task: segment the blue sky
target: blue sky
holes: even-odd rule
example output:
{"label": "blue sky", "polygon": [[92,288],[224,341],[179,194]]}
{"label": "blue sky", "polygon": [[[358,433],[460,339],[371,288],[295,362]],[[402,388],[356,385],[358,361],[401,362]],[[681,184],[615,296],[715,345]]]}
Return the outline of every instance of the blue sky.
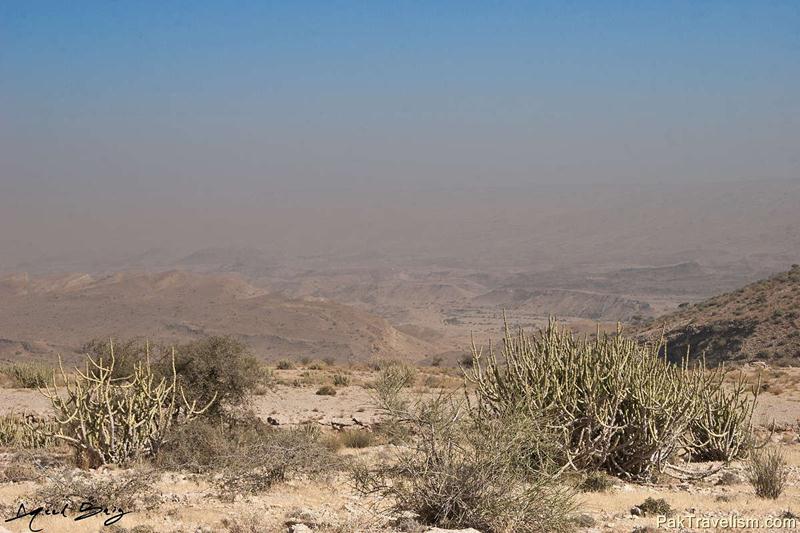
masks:
{"label": "blue sky", "polygon": [[282,187],[355,187],[399,183],[454,186],[491,182],[510,185],[563,182],[797,179],[800,130],[800,3],[794,2],[120,2],[7,1],[0,4],[0,194],[0,207],[103,200],[145,201],[185,194],[210,199],[243,197]]}

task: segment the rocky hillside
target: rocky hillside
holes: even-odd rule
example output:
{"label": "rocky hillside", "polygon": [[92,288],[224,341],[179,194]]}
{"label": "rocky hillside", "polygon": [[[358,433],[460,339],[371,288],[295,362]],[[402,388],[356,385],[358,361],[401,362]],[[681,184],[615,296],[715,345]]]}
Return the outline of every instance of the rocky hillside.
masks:
{"label": "rocky hillside", "polygon": [[438,349],[429,343],[394,328],[385,320],[364,311],[332,302],[309,299],[295,299],[269,293],[251,285],[236,275],[210,275],[176,271],[155,274],[128,272],[96,277],[80,274],[38,277],[18,275],[0,279],[0,360],[27,357],[49,358],[57,351],[69,356],[87,340],[112,336],[119,338],[146,337],[153,341],[182,342],[210,335],[231,334],[246,341],[257,355],[267,358],[291,357],[334,358],[340,360],[367,360],[377,357],[389,357],[418,360],[435,353]]}
{"label": "rocky hillside", "polygon": [[775,364],[796,365],[800,363],[800,266],[794,264],[791,270],[748,285],[738,290],[717,296],[695,304],[682,304],[678,311],[650,321],[638,331],[643,338],[656,339],[664,327],[671,357],[678,358],[689,348],[691,353],[697,355],[704,353],[708,362],[715,364],[726,361],[742,362],[754,360],[768,361]]}

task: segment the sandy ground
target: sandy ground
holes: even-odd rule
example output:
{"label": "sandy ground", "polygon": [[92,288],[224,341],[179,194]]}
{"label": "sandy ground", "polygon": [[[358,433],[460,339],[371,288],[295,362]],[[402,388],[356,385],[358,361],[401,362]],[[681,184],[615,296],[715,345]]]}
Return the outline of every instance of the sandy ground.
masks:
{"label": "sandy ground", "polygon": [[[376,502],[364,499],[355,494],[343,475],[324,481],[291,480],[257,496],[236,497],[232,502],[222,501],[208,484],[197,476],[164,473],[156,486],[161,503],[156,510],[130,513],[117,524],[129,529],[139,525],[146,525],[157,531],[173,532],[226,531],[232,522],[245,523],[252,520],[264,531],[288,531],[287,523],[294,517],[315,525],[319,531],[338,532],[399,531],[386,524],[386,517],[373,511],[372,507]],[[790,531],[800,529],[800,519],[783,523],[783,527],[767,527],[787,510],[800,511],[800,445],[786,446],[792,467],[789,489],[777,500],[764,500],[756,498],[751,487],[743,481],[724,486],[718,485],[719,473],[700,483],[673,483],[661,485],[641,485],[618,482],[608,492],[577,495],[579,514],[590,515],[596,525],[578,530],[597,532],[631,532],[647,526],[655,528],[659,527],[658,518],[633,516],[629,511],[649,497],[666,499],[675,511],[673,527],[662,523],[660,529],[667,531],[708,531],[726,529],[733,531]],[[79,523],[59,517],[38,517],[33,526],[55,533],[109,531],[97,517]],[[38,486],[33,482],[0,484],[0,503],[12,502],[30,495]],[[757,527],[719,528],[701,526],[715,520],[742,520],[758,521]],[[28,531],[28,521],[21,520],[4,524],[10,531],[19,532]],[[725,469],[741,476],[742,464],[734,463]],[[343,453],[376,454],[375,450]]]}
{"label": "sandy ground", "polygon": [[[788,488],[778,500],[757,499],[752,488],[744,479],[742,463],[728,464],[723,471],[736,474],[737,482],[727,485],[717,484],[722,471],[699,482],[683,483],[667,478],[657,485],[633,484],[617,480],[609,491],[602,493],[583,493],[578,495],[578,512],[587,515],[594,524],[582,530],[596,532],[631,532],[639,528],[659,526],[656,518],[631,515],[631,509],[650,497],[666,499],[675,510],[674,521],[659,525],[665,531],[714,531],[714,520],[728,521],[730,531],[800,531],[800,519],[779,523],[775,520],[788,511],[800,514],[800,444],[798,440],[800,400],[792,390],[780,395],[763,393],[754,418],[761,426],[775,421],[780,428],[771,438],[787,452],[791,470]],[[189,474],[159,473],[154,485],[159,503],[154,509],[134,512],[123,517],[117,525],[129,531],[139,525],[151,527],[151,531],[179,532],[253,531],[286,532],[294,520],[312,525],[315,531],[334,533],[397,531],[388,525],[387,516],[375,511],[376,502],[357,496],[344,473],[332,473],[328,479],[292,479],[256,496],[234,496],[230,502],[203,477]],[[372,391],[368,386],[375,374],[362,370],[346,370],[352,381],[351,386],[339,387],[335,396],[316,395],[319,384],[327,382],[336,370],[288,370],[275,372],[276,384],[251,399],[252,408],[263,418],[271,417],[286,426],[313,421],[330,428],[331,422],[351,423],[354,417],[366,424],[374,423],[380,415],[372,404]],[[0,414],[30,412],[49,413],[49,401],[35,390],[0,389]],[[33,526],[54,533],[112,531],[97,517],[78,522],[61,516],[49,517],[39,516]],[[0,505],[7,518],[12,516],[14,503],[35,493],[41,482],[24,481],[14,482],[0,482]],[[380,445],[358,450],[344,449],[338,453],[357,456],[372,462],[391,460],[396,449],[390,445]],[[14,532],[29,531],[27,520],[18,520],[0,525]],[[0,470],[12,465],[14,455],[0,451]],[[433,394],[433,389],[419,384],[413,392],[419,395]],[[107,476],[121,475],[119,470],[103,470],[92,475]],[[460,380],[436,375],[453,387]],[[717,465],[702,464],[691,467],[701,469]]]}
{"label": "sandy ground", "polygon": [[[372,403],[372,391],[359,385],[338,388],[337,396],[321,396],[316,394],[318,386],[295,386],[279,384],[252,399],[252,406],[256,413],[263,418],[271,416],[282,424],[296,424],[314,420],[326,425],[333,421],[348,421],[354,416],[365,422],[374,422],[379,414]],[[777,425],[784,426],[800,424],[800,398],[792,394],[774,395],[766,392],[761,394],[754,413],[754,423],[766,425],[774,421]],[[12,412],[46,414],[50,413],[50,402],[37,391],[30,389],[0,389],[0,415]],[[298,371],[286,371],[285,377],[293,379]],[[454,378],[452,383],[459,383]],[[422,388],[416,392],[426,391]]]}

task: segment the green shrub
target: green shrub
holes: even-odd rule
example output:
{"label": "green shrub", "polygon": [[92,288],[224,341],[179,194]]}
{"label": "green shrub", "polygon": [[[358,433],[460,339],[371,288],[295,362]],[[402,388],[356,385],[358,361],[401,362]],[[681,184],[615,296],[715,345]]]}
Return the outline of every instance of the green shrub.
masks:
{"label": "green shrub", "polygon": [[1,372],[8,376],[16,387],[23,388],[42,388],[53,379],[53,369],[45,365],[38,363],[15,363],[3,366]]}
{"label": "green shrub", "polygon": [[[175,366],[179,384],[184,390],[187,396],[197,401],[198,405],[206,405],[215,398],[208,413],[209,416],[221,416],[227,408],[240,406],[245,403],[249,395],[256,387],[262,375],[258,361],[249,354],[245,345],[231,337],[212,337],[184,345],[176,348]],[[168,374],[169,360],[162,363],[162,372]]]}
{"label": "green shrub", "polygon": [[746,465],[746,471],[748,480],[753,486],[758,497],[772,499],[777,499],[782,493],[788,481],[789,469],[784,454],[778,447],[769,449],[753,452]]}
{"label": "green shrub", "polygon": [[[600,470],[628,478],[647,480],[670,465],[669,459],[678,452],[699,443],[687,440],[690,428],[709,409],[704,400],[721,394],[723,373],[707,371],[702,363],[690,369],[687,358],[679,365],[670,363],[666,356],[659,355],[661,347],[640,344],[621,335],[599,335],[595,340],[577,339],[552,318],[547,327],[534,336],[528,336],[521,330],[513,336],[506,327],[501,363],[492,350],[487,357],[473,346],[473,368],[465,371],[467,379],[476,385],[478,399],[485,412],[501,417],[514,413],[530,416],[546,415],[554,427],[558,428],[565,456],[561,462],[582,470]],[[752,407],[744,397],[738,396],[724,405],[736,413],[736,420],[747,420]],[[715,445],[741,444],[749,439],[749,422],[733,429],[733,437]]]}
{"label": "green shrub", "polygon": [[669,516],[673,514],[673,510],[669,503],[663,498],[656,499],[648,496],[643,503],[638,506],[645,515],[658,516]]}

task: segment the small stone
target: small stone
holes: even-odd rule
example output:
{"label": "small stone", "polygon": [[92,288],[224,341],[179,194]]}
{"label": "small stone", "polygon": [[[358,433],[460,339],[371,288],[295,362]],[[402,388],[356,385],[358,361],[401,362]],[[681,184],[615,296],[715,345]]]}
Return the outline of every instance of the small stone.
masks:
{"label": "small stone", "polygon": [[289,529],[290,533],[307,533],[312,531],[312,530],[309,526],[299,523],[301,524],[296,524],[292,525]]}
{"label": "small stone", "polygon": [[630,510],[630,514],[634,516],[643,516],[644,513],[643,513],[642,509],[637,506],[635,506]]}
{"label": "small stone", "polygon": [[575,517],[575,524],[580,527],[587,528],[592,527],[596,525],[596,520],[590,515],[586,513],[581,513]]}

